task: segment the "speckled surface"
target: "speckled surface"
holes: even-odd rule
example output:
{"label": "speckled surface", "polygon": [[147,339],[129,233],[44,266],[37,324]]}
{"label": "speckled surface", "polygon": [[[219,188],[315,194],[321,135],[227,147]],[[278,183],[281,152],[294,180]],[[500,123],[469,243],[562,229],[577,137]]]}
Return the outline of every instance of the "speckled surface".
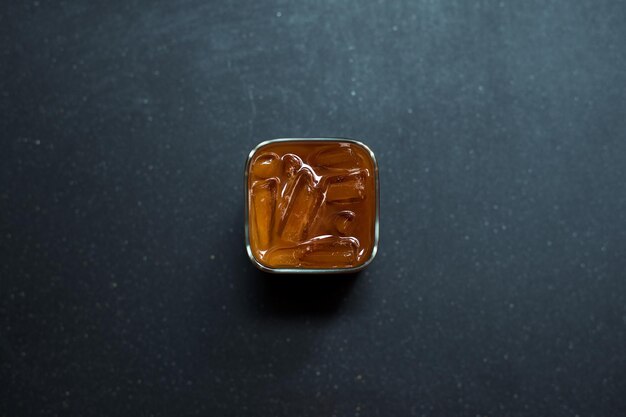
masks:
{"label": "speckled surface", "polygon": [[[0,8],[0,416],[164,416],[620,416],[626,414],[626,109],[626,3],[606,0],[556,1],[303,1],[131,2],[4,2]],[[381,170],[381,245],[377,260],[358,277],[307,279],[266,277],[252,267],[244,252],[242,172],[247,152],[262,139],[301,136],[346,136],[364,140],[377,154]]]}

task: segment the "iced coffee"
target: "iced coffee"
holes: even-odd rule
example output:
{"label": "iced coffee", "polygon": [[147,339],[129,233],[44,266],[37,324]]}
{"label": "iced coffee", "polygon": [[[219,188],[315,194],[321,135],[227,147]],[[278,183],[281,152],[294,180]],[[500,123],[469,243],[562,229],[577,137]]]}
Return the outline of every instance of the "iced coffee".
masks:
{"label": "iced coffee", "polygon": [[259,147],[251,156],[247,166],[247,203],[249,251],[254,260],[264,267],[273,270],[290,269],[323,270],[354,269],[365,264],[373,257],[377,243],[377,172],[376,163],[370,150],[358,142],[346,140],[295,140],[271,141]]}

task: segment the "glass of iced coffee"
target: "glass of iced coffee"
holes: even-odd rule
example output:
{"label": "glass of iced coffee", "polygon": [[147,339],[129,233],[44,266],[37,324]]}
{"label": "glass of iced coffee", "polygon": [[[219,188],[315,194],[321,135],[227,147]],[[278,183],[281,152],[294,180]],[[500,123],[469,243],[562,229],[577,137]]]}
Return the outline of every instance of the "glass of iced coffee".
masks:
{"label": "glass of iced coffee", "polygon": [[278,139],[262,142],[250,154],[245,167],[246,217],[246,246],[249,257],[256,266],[265,271],[283,273],[314,273],[355,272],[369,264],[376,254],[378,243],[379,208],[378,169],[374,154],[365,144],[354,140],[337,138],[318,138],[314,139]]}

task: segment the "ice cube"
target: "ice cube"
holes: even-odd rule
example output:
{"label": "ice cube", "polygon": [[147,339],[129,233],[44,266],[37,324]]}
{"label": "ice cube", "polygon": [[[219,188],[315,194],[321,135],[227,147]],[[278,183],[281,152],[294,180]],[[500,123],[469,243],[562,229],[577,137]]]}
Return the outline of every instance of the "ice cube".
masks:
{"label": "ice cube", "polygon": [[299,242],[304,239],[307,229],[314,219],[322,199],[322,195],[315,185],[312,174],[306,169],[300,171],[291,190],[287,190],[283,195],[283,199],[287,202],[287,206],[283,208],[281,237],[286,240],[294,242]]}
{"label": "ice cube", "polygon": [[368,174],[368,170],[362,170],[357,172],[344,175],[333,176],[326,179],[326,202],[333,204],[351,203],[359,201],[365,198],[366,193],[365,186],[365,181]]}
{"label": "ice cube", "polygon": [[299,171],[303,164],[301,158],[294,154],[289,153],[282,156],[282,160],[283,168],[283,172],[286,173],[287,177],[292,177]]}
{"label": "ice cube", "polygon": [[353,169],[361,166],[361,160],[357,154],[350,145],[342,146],[336,146],[336,145],[320,151],[311,157],[310,164],[314,167],[334,168]]}
{"label": "ice cube", "polygon": [[283,171],[284,175],[282,179],[282,183],[280,186],[278,206],[278,219],[282,229],[282,224],[296,184],[300,176],[296,175],[302,167],[302,160],[297,156],[293,154],[285,154],[282,158]]}
{"label": "ice cube", "polygon": [[281,166],[281,160],[277,154],[272,152],[265,152],[256,157],[252,163],[252,174],[258,178],[267,178],[274,177],[280,174]]}
{"label": "ice cube", "polygon": [[348,210],[344,210],[339,212],[335,214],[334,220],[334,224],[338,233],[344,236],[350,233],[354,226],[354,221],[356,214],[352,211]]}
{"label": "ice cube", "polygon": [[271,249],[265,254],[264,259],[266,262],[274,267],[291,267],[300,265],[302,253],[302,249],[296,246],[297,247],[280,247],[273,249]]}
{"label": "ice cube", "polygon": [[340,237],[327,235],[314,238],[298,246],[302,249],[301,258],[304,264],[321,265],[325,267],[344,267],[352,265],[356,262],[359,248],[359,242],[356,238],[350,237]]}
{"label": "ice cube", "polygon": [[257,245],[259,250],[267,250],[270,244],[274,226],[274,212],[276,207],[277,185],[277,180],[273,178],[257,181],[252,185],[251,200],[251,222],[253,225],[253,233],[255,233]]}

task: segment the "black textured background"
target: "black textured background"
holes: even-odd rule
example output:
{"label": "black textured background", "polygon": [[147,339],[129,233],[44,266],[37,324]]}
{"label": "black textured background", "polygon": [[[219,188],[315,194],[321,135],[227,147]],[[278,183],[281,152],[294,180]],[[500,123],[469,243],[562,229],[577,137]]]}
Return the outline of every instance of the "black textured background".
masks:
{"label": "black textured background", "polygon": [[[0,17],[0,416],[165,416],[625,416],[626,409],[626,3],[615,0],[469,1],[460,0],[340,1],[49,1],[2,2]],[[248,151],[264,138],[343,135],[363,140],[376,151],[381,169],[381,244],[377,260],[356,278],[274,278],[258,273],[245,257],[243,237],[242,170]]]}

